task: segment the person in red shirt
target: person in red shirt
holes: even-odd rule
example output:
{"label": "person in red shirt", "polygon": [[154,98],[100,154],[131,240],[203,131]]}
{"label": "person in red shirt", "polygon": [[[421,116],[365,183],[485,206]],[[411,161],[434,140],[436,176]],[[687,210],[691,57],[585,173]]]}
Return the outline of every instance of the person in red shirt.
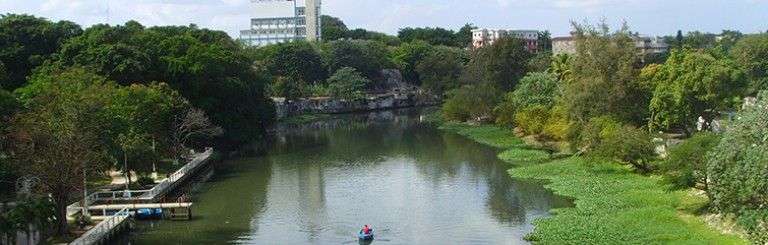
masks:
{"label": "person in red shirt", "polygon": [[370,229],[368,225],[364,225],[364,226],[362,230],[363,234],[370,234]]}

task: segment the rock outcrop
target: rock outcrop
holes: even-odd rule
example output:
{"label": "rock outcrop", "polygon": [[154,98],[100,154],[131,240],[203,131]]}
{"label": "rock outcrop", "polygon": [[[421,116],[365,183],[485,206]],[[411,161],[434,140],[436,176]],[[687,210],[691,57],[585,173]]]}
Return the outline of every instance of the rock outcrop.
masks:
{"label": "rock outcrop", "polygon": [[401,108],[437,105],[441,102],[438,97],[417,91],[405,91],[374,95],[369,96],[364,99],[349,101],[342,99],[324,97],[318,98],[307,98],[288,101],[283,98],[273,98],[275,105],[278,118],[304,114],[334,114],[371,111]]}

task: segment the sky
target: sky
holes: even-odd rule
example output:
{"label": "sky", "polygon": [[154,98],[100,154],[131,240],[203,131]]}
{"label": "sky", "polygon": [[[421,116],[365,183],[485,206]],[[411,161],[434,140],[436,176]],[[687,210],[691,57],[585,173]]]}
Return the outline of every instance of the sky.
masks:
{"label": "sky", "polygon": [[[737,30],[747,33],[768,31],[768,0],[323,0],[323,14],[339,17],[351,28],[361,28],[393,34],[403,27],[438,27],[457,29],[468,22],[482,28],[525,29],[548,30],[556,37],[569,34],[571,21],[596,23],[603,20],[617,28],[625,20],[633,31],[648,35],[674,35],[679,29],[685,32],[696,30],[719,33],[723,29]],[[26,13],[54,20],[71,20],[85,27],[99,23],[122,24],[129,20],[136,20],[147,26],[162,25],[186,25],[194,23],[201,27],[225,31],[236,38],[240,29],[247,29],[250,18],[258,16],[277,16],[291,13],[292,2],[253,3],[249,0],[0,0],[0,13]]]}

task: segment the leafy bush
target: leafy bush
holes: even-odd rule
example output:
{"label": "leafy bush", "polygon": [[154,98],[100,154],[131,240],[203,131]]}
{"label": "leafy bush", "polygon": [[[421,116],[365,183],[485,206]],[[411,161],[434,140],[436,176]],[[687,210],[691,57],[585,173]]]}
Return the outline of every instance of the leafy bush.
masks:
{"label": "leafy bush", "polygon": [[719,211],[724,212],[739,213],[752,212],[763,213],[763,215],[751,215],[759,220],[752,222],[743,222],[746,226],[747,231],[752,234],[757,243],[768,243],[768,238],[757,234],[768,234],[768,215],[765,215],[765,210],[768,205],[768,156],[768,91],[764,91],[759,94],[757,104],[738,113],[735,121],[725,132],[721,141],[711,152],[707,159],[708,187],[714,207]]}
{"label": "leafy bush", "polygon": [[278,97],[283,97],[289,100],[292,100],[301,97],[302,93],[301,84],[302,83],[288,77],[279,76],[275,80],[271,86],[271,95]]}
{"label": "leafy bush", "polygon": [[355,100],[364,98],[365,94],[363,91],[370,81],[354,68],[349,67],[345,67],[340,69],[333,75],[327,81],[329,87],[328,89],[331,96],[348,100]]}
{"label": "leafy bush", "polygon": [[496,108],[497,124],[508,125],[513,125],[517,117],[518,110],[523,110],[527,108],[540,106],[545,111],[554,105],[555,100],[559,95],[559,82],[556,76],[553,74],[542,72],[535,72],[533,73],[528,73],[519,83],[515,91],[506,94],[503,102]]}
{"label": "leafy bush", "polygon": [[586,124],[574,129],[571,133],[576,132],[574,135],[569,135],[576,144],[586,150],[589,150],[595,147],[601,143],[602,139],[615,134],[619,131],[622,125],[620,122],[609,116],[600,116],[602,117],[591,118]]}
{"label": "leafy bush", "polygon": [[719,143],[720,139],[718,135],[710,133],[699,133],[680,144],[671,148],[667,159],[663,161],[659,167],[664,176],[664,180],[676,188],[686,188],[693,187],[698,183],[706,183],[706,177],[707,153]]}
{"label": "leafy bush", "polygon": [[517,126],[521,129],[527,134],[533,135],[537,135],[543,132],[545,128],[547,122],[549,118],[549,112],[548,108],[542,105],[534,105],[536,106],[527,107],[520,110],[515,114],[515,122]]}
{"label": "leafy bush", "polygon": [[568,119],[567,112],[566,108],[562,106],[554,106],[549,112],[549,117],[544,128],[543,132],[545,136],[549,137],[554,140],[562,140],[566,139],[570,126]]}
{"label": "leafy bush", "polygon": [[646,173],[651,171],[654,167],[652,164],[655,153],[655,146],[649,133],[645,130],[626,125],[616,130],[609,130],[602,133],[600,142],[592,153],[593,155],[607,158],[630,164],[636,169]]}
{"label": "leafy bush", "polygon": [[558,97],[560,92],[558,79],[554,74],[543,72],[536,72],[532,73],[529,73],[521,79],[517,87],[508,98],[513,105],[518,108],[523,108],[537,105],[541,105],[548,108],[553,106],[556,98]]}
{"label": "leafy bush", "polygon": [[499,101],[500,92],[491,84],[480,84],[478,85],[468,85],[450,92],[449,97],[445,102],[442,109],[444,118],[455,121],[470,121],[468,120],[485,121],[492,120],[493,116],[493,109]]}
{"label": "leafy bush", "polygon": [[613,160],[629,164],[642,172],[648,172],[653,169],[651,162],[655,153],[655,146],[649,133],[645,130],[628,125],[624,125],[620,122],[608,116],[593,118],[585,125],[581,129],[578,140],[578,145],[592,157]]}

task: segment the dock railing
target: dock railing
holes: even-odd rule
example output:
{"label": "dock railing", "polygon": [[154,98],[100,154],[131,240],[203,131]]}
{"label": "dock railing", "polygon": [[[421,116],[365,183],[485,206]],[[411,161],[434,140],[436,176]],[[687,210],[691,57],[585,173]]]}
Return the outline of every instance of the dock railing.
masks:
{"label": "dock railing", "polygon": [[[110,191],[103,191],[91,193],[85,200],[89,206],[90,206],[97,202],[102,201],[153,201],[160,196],[165,194],[179,182],[188,176],[189,173],[194,171],[200,166],[206,163],[210,158],[213,152],[213,148],[206,148],[205,152],[198,154],[189,162],[173,173],[168,176],[168,178],[162,180],[149,190],[132,190]],[[71,216],[83,210],[82,200],[72,204],[67,207],[68,216]]]}
{"label": "dock railing", "polygon": [[106,219],[100,222],[94,227],[81,236],[71,243],[71,245],[84,245],[97,244],[101,242],[105,239],[108,239],[113,230],[117,228],[125,222],[129,218],[130,214],[128,208],[125,208]]}

